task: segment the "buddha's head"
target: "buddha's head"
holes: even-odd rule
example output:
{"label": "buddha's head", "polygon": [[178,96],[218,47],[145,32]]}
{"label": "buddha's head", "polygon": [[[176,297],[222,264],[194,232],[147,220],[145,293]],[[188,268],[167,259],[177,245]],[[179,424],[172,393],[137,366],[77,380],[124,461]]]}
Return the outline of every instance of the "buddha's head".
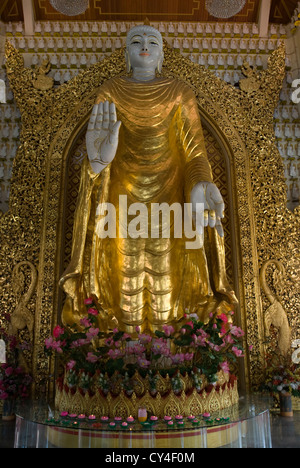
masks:
{"label": "buddha's head", "polygon": [[132,69],[138,68],[155,72],[155,70],[161,71],[162,64],[164,56],[163,55],[163,43],[161,33],[156,29],[148,25],[141,25],[133,27],[128,33],[126,40],[126,49],[125,56],[128,72]]}

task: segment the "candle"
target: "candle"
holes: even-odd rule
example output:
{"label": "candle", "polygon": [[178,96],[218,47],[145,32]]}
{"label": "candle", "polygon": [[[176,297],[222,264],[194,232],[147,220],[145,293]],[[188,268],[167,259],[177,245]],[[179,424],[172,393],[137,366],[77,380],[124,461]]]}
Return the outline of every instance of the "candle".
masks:
{"label": "candle", "polygon": [[115,428],[116,424],[115,422],[110,422],[109,425],[110,428]]}
{"label": "candle", "polygon": [[65,417],[68,416],[68,412],[66,411],[62,411],[60,414],[61,417]]}
{"label": "candle", "polygon": [[188,420],[192,420],[196,418],[195,417],[194,415],[189,415],[188,418]]}
{"label": "candle", "polygon": [[184,421],[180,420],[178,420],[177,423],[178,426],[183,426],[184,425]]}
{"label": "candle", "polygon": [[205,418],[210,418],[210,413],[206,412],[205,414],[204,412],[202,416]]}
{"label": "candle", "polygon": [[150,419],[152,421],[157,421],[158,419],[158,417],[156,416],[151,416]]}
{"label": "candle", "polygon": [[113,419],[117,422],[121,422],[122,421],[122,417],[117,416]]}
{"label": "candle", "polygon": [[130,415],[127,419],[127,422],[132,423],[134,422],[134,418]]}
{"label": "candle", "polygon": [[77,417],[77,414],[69,414],[69,417],[73,419]]}
{"label": "candle", "polygon": [[167,421],[173,420],[172,419],[172,417],[167,415],[165,417],[164,415],[164,420]]}
{"label": "candle", "polygon": [[138,409],[138,421],[141,422],[145,422],[147,419],[147,412],[146,408],[142,407]]}
{"label": "candle", "polygon": [[86,415],[84,414],[79,414],[78,417],[78,419],[85,419],[86,417]]}
{"label": "candle", "polygon": [[183,418],[183,416],[181,415],[176,415],[175,418],[177,420],[182,420]]}
{"label": "candle", "polygon": [[172,426],[174,425],[174,422],[171,420],[167,422],[167,425],[171,427]]}
{"label": "candle", "polygon": [[128,425],[128,423],[127,422],[123,422],[122,425],[122,427],[126,428]]}
{"label": "candle", "polygon": [[213,420],[211,419],[206,419],[206,423],[209,424],[213,424]]}
{"label": "candle", "polygon": [[196,419],[195,418],[192,422],[193,425],[198,425],[199,423],[200,422]]}
{"label": "candle", "polygon": [[107,422],[109,418],[108,416],[101,416],[101,418],[100,418],[102,422]]}
{"label": "candle", "polygon": [[88,416],[88,419],[91,420],[95,420],[96,418],[96,416],[92,414]]}

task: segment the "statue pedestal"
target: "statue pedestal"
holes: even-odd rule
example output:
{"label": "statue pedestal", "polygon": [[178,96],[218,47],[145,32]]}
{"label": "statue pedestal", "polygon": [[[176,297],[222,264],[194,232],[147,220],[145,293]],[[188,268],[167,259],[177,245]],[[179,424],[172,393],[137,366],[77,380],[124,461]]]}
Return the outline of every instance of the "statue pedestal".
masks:
{"label": "statue pedestal", "polygon": [[75,415],[63,417],[58,413],[51,410],[47,404],[32,403],[17,409],[16,416],[15,448],[97,448],[114,449],[116,454],[118,449],[154,449],[167,448],[171,450],[180,448],[182,453],[187,449],[224,447],[229,448],[271,448],[271,439],[269,411],[267,402],[261,398],[248,396],[240,398],[239,403],[233,407],[210,415],[209,420],[197,415],[198,425],[194,424],[185,417],[181,426],[173,419],[174,424],[171,428],[163,419],[152,424],[146,425],[136,422],[122,426],[122,422],[118,423],[111,429],[109,422],[98,420],[83,419],[83,415]]}

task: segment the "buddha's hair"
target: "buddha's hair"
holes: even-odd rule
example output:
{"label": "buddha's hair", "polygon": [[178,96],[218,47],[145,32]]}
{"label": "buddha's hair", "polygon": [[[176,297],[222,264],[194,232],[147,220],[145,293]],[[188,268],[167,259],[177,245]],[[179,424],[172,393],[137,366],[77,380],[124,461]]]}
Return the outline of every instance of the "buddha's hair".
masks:
{"label": "buddha's hair", "polygon": [[127,35],[126,40],[126,46],[128,46],[132,37],[137,34],[143,33],[147,33],[147,34],[151,33],[157,37],[160,43],[160,46],[163,47],[163,42],[161,34],[157,29],[149,25],[137,25],[130,29]]}

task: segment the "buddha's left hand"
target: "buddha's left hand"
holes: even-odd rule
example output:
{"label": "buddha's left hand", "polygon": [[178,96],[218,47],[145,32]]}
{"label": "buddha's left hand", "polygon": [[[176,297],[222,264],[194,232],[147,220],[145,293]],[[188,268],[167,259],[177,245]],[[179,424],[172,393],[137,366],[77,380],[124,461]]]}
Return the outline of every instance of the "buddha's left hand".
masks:
{"label": "buddha's left hand", "polygon": [[204,228],[205,226],[215,227],[219,235],[223,238],[224,233],[221,220],[224,216],[224,202],[221,193],[215,184],[210,182],[198,182],[193,188],[191,192],[191,199],[193,216],[197,215],[197,229],[200,235],[203,236]]}

